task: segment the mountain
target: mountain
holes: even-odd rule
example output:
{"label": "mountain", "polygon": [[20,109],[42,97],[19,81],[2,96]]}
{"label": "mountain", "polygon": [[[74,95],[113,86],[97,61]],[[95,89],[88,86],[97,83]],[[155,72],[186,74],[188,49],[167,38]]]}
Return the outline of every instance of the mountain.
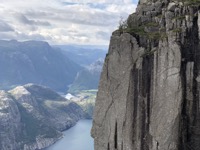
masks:
{"label": "mountain", "polygon": [[19,86],[12,90],[7,92],[5,91],[0,91],[0,150],[32,150],[41,149],[50,145],[54,143],[62,137],[62,133],[60,132],[69,128],[74,125],[77,121],[85,116],[83,111],[80,106],[73,102],[71,102],[64,98],[59,95],[55,92],[46,87],[30,84],[28,84],[23,86]]}
{"label": "mountain", "polygon": [[91,46],[79,45],[56,45],[53,47],[59,48],[63,54],[71,59],[78,64],[85,67],[93,63],[99,59],[104,59],[107,52],[107,46],[95,46],[89,45]]}
{"label": "mountain", "polygon": [[56,49],[51,47],[47,42],[37,41],[33,41],[19,42],[14,40],[8,41],[4,41],[0,40],[0,69],[2,70],[0,73],[0,89],[9,89],[18,85],[21,85],[29,83],[34,83],[47,86],[57,91],[64,92],[68,89],[68,85],[72,83],[77,73],[81,68],[80,66],[75,63],[66,56],[62,56],[64,55]]}
{"label": "mountain", "polygon": [[135,13],[131,14],[126,21],[119,25],[119,29],[113,32],[110,43],[110,48],[105,60],[105,62],[101,76],[95,107],[92,134],[94,138],[95,150],[200,150],[200,93],[200,19],[200,0],[185,0],[181,1],[177,0],[139,0],[138,6]]}
{"label": "mountain", "polygon": [[68,92],[71,93],[75,93],[79,91],[83,90],[98,89],[98,86],[101,73],[104,61],[103,59],[99,59],[84,69],[78,72],[78,73],[74,81],[70,86]]}

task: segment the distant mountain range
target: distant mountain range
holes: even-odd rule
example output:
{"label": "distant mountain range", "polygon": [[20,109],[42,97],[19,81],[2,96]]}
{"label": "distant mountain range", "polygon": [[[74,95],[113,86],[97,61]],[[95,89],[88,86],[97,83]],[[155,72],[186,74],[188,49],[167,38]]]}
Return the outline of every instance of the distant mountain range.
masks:
{"label": "distant mountain range", "polygon": [[82,45],[57,45],[53,47],[55,47],[60,48],[62,53],[81,66],[87,66],[93,63],[99,59],[103,59],[103,61],[107,52],[108,46],[102,46]]}
{"label": "distant mountain range", "polygon": [[72,83],[78,71],[81,70],[81,67],[75,63],[73,61],[56,49],[51,47],[47,42],[35,41],[20,42],[14,40],[10,41],[0,41],[0,89],[9,89],[18,85],[21,85],[29,83],[34,83],[47,86],[57,91],[65,92],[68,86],[68,85]]}
{"label": "distant mountain range", "polygon": [[[107,51],[105,46],[88,46],[68,45],[50,46],[47,42],[39,41],[33,41],[19,42],[15,40],[8,41],[0,40],[0,89],[10,89],[15,87],[19,85],[23,85],[29,83],[33,83],[50,87],[50,88],[59,92],[65,92],[68,90],[68,86],[72,84],[72,83],[76,83],[75,78],[81,70],[85,70],[84,67],[86,67],[98,59],[104,59]],[[87,79],[87,73],[82,73]],[[101,49],[96,48],[100,47]],[[96,85],[96,82],[93,83]]]}

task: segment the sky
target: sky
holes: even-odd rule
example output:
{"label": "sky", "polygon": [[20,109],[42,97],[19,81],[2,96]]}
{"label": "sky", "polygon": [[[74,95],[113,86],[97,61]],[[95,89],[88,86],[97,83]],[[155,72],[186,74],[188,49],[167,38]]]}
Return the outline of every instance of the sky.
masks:
{"label": "sky", "polygon": [[137,0],[1,0],[0,7],[0,39],[10,40],[11,39],[15,39],[20,41],[33,40],[41,40],[46,41],[53,45],[67,44],[92,45],[108,45],[111,34],[118,27],[120,18],[127,18],[129,14],[133,13],[136,10]]}

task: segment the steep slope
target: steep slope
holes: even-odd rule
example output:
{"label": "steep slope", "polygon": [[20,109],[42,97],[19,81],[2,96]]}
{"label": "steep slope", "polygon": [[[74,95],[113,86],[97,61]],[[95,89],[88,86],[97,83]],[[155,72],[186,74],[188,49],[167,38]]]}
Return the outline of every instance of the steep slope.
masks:
{"label": "steep slope", "polygon": [[48,88],[30,84],[26,85],[17,87],[9,92],[0,91],[0,150],[32,150],[41,149],[50,145],[54,143],[62,137],[62,133],[60,131],[67,129],[72,126],[80,119],[85,115],[82,109],[78,105],[73,102],[70,102]]}
{"label": "steep slope", "polygon": [[73,102],[71,102],[64,98],[60,96],[60,95],[48,88],[32,84],[28,84],[23,86],[19,86],[14,89],[10,91],[9,91],[16,100],[19,103],[30,113],[36,118],[54,127],[58,130],[60,131],[65,130],[74,125],[79,119],[83,118],[84,114],[83,110],[76,104]]}
{"label": "steep slope", "polygon": [[[0,148],[5,150],[9,149],[13,149],[18,147],[18,145],[16,139],[16,135],[19,135],[21,126],[20,123],[21,118],[19,114],[20,114],[19,110],[16,104],[10,96],[4,91],[0,91],[0,131]],[[9,133],[11,134],[7,134],[7,131],[11,132]],[[14,123],[10,124],[10,122],[11,121]]]}
{"label": "steep slope", "polygon": [[18,103],[7,93],[5,91],[1,91],[0,94],[0,134],[0,149],[3,150],[31,150],[40,149],[50,145],[57,141],[57,140],[61,138],[62,134],[58,131],[57,131],[53,128],[41,122],[36,118],[35,118],[30,114]]}
{"label": "steep slope", "polygon": [[78,72],[78,73],[73,83],[72,84],[71,86],[70,84],[69,91],[67,92],[73,93],[77,91],[84,90],[97,89],[98,87],[100,76],[102,69],[104,61],[103,59],[98,59],[100,60],[97,60],[86,68]]}
{"label": "steep slope", "polygon": [[73,62],[65,56],[61,55],[63,54],[57,50],[52,48],[48,43],[40,41],[32,41],[20,42],[12,40],[13,41],[0,41],[0,69],[4,71],[0,71],[0,89],[9,89],[18,85],[21,85],[29,83],[34,83],[50,87],[55,90],[60,92],[64,92],[67,90],[67,86],[73,82],[74,78],[81,67]]}
{"label": "steep slope", "polygon": [[200,88],[200,49],[199,44],[200,32],[200,0],[191,1],[187,0],[182,1],[170,0],[140,0],[139,4],[135,13],[129,16],[127,23],[122,24],[119,30],[113,32],[110,43],[109,51],[107,55],[101,76],[99,90],[97,97],[94,115],[92,134],[95,141],[95,150],[200,150],[200,110],[199,105],[200,99],[199,94]]}

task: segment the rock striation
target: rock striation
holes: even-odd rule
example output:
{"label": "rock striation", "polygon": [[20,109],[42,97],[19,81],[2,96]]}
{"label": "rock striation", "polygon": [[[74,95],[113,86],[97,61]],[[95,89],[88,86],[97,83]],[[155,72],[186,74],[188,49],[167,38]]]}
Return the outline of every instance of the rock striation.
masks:
{"label": "rock striation", "polygon": [[199,150],[200,144],[200,71],[200,2],[199,0],[185,0],[181,1],[173,0],[140,0],[136,12],[132,14],[128,17],[127,22],[123,23],[117,31],[113,32],[110,43],[109,51],[106,57],[100,82],[95,108],[92,135],[95,141],[95,150]]}
{"label": "rock striation", "polygon": [[32,150],[41,149],[49,146],[59,140],[63,136],[61,131],[65,130],[73,126],[77,121],[85,116],[85,114],[81,107],[75,103],[67,100],[48,88],[32,84],[28,84],[23,86],[19,86],[12,90],[7,92],[5,91],[0,91],[0,150]]}

